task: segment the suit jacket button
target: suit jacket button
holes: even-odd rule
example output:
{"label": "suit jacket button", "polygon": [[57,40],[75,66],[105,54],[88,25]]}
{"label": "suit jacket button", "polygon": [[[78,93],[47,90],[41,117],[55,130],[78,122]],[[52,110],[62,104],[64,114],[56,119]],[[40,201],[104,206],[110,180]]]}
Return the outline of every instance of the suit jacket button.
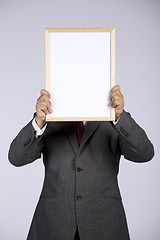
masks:
{"label": "suit jacket button", "polygon": [[80,200],[82,197],[83,196],[77,195],[76,198],[78,200]]}
{"label": "suit jacket button", "polygon": [[82,168],[78,167],[77,168],[77,172],[79,172],[83,170]]}

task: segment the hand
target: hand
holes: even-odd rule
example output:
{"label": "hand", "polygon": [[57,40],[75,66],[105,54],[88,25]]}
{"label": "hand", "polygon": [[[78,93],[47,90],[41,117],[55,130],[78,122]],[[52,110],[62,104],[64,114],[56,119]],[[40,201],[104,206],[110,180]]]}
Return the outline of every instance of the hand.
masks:
{"label": "hand", "polygon": [[43,89],[42,89],[40,93],[42,95],[37,99],[36,108],[36,116],[35,120],[40,129],[42,129],[46,122],[46,115],[47,115],[53,112],[51,108],[51,104],[52,105],[50,101],[51,96],[49,92]]}
{"label": "hand", "polygon": [[108,105],[112,107],[113,108],[115,108],[115,120],[119,120],[118,119],[122,113],[123,112],[124,102],[124,98],[120,91],[120,87],[119,85],[115,85],[111,90],[111,91],[109,99],[110,101]]}

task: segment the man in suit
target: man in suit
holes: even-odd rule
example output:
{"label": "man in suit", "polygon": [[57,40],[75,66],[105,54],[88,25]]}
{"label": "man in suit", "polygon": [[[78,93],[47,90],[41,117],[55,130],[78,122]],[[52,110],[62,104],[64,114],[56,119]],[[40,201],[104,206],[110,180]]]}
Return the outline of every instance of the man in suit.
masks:
{"label": "man in suit", "polygon": [[[98,121],[91,121],[77,124],[76,122],[45,122],[45,116],[52,112],[49,92],[45,90],[41,90],[41,95],[38,99],[36,105],[36,116],[19,133],[11,144],[9,152],[9,159],[12,164],[16,166],[21,166],[30,163],[39,158],[43,155],[43,161],[45,168],[45,177],[43,187],[34,215],[28,235],[27,240],[72,240],[76,239],[87,240],[129,240],[129,234],[124,210],[118,185],[117,177],[119,169],[120,156],[123,155],[126,159],[136,162],[146,162],[152,159],[154,152],[153,146],[143,129],[134,121],[130,114],[124,110],[124,101],[123,96],[120,91],[120,87],[117,85],[111,89],[109,105],[115,109],[116,122]],[[84,134],[81,133],[84,125]]]}

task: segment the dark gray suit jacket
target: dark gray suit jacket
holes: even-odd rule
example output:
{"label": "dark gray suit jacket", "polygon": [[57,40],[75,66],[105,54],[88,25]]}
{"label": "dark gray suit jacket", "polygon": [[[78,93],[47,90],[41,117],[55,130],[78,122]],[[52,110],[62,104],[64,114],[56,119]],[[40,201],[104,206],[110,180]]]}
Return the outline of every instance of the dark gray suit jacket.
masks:
{"label": "dark gray suit jacket", "polygon": [[23,128],[11,144],[9,152],[9,159],[12,164],[16,166],[20,166],[28,164],[41,157],[42,152],[45,169],[45,176],[43,188],[34,215],[27,240],[73,240],[77,225],[78,227],[81,240],[129,240],[129,234],[126,219],[117,180],[120,156],[122,155],[127,159],[136,162],[145,162],[151,160],[154,155],[154,151],[153,146],[140,126],[138,126],[129,113],[124,111],[115,127],[111,122],[100,121],[88,122],[80,145],[78,143],[75,126],[75,122],[49,122],[43,135],[36,139],[31,121]]}

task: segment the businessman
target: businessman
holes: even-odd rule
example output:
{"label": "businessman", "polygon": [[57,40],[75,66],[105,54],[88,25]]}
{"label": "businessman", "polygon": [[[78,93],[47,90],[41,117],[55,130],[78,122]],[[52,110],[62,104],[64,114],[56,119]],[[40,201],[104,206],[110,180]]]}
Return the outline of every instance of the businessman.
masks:
{"label": "businessman", "polygon": [[33,218],[27,238],[27,240],[75,240],[79,239],[84,240],[129,240],[130,238],[124,209],[118,185],[117,177],[119,169],[119,163],[121,155],[126,159],[135,162],[146,162],[151,160],[154,155],[154,149],[152,144],[144,131],[124,109],[124,99],[119,86],[117,85],[111,89],[109,102],[109,106],[115,109],[116,122],[103,121],[73,122],[50,122],[46,123],[45,116],[53,111],[50,100],[50,94],[45,90],[41,90],[41,94],[36,103],[36,113],[33,118],[19,133],[11,144],[9,152],[9,159],[12,164],[16,166],[22,166],[32,162],[43,155],[43,161],[45,168],[45,177],[42,190]]}

